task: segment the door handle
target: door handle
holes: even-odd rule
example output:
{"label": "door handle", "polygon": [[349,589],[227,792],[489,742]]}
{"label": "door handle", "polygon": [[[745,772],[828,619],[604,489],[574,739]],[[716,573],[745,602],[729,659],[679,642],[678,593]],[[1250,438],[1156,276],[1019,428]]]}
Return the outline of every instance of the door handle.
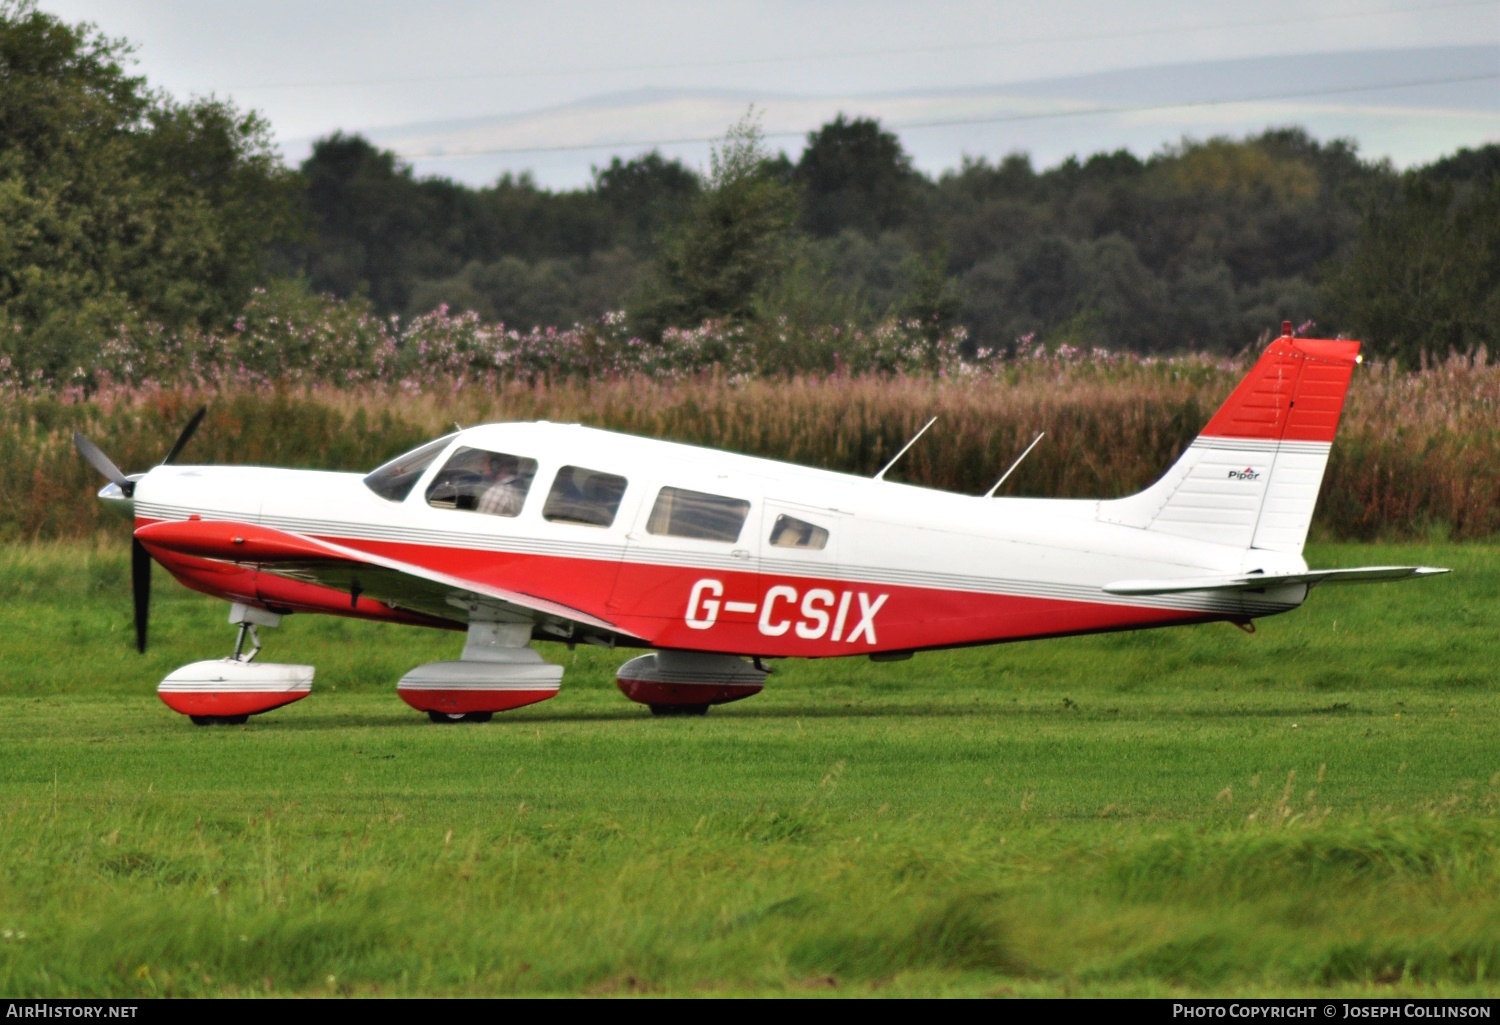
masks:
{"label": "door handle", "polygon": [[748,560],[750,557],[750,552],[745,549],[735,549],[730,552],[731,557],[743,560]]}

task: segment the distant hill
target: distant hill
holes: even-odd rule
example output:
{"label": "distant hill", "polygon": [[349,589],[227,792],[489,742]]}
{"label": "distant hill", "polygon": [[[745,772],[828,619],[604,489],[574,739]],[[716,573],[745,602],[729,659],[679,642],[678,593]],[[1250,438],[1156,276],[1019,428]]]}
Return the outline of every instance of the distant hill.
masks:
{"label": "distant hill", "polygon": [[[421,174],[441,174],[478,185],[508,171],[532,170],[540,183],[558,188],[587,182],[591,165],[605,163],[613,153],[638,153],[642,141],[716,137],[752,103],[762,109],[769,140],[795,154],[802,134],[842,112],[879,118],[897,131],[918,167],[931,173],[957,165],[964,154],[996,156],[1023,149],[1042,167],[1071,155],[1126,148],[1144,155],[1185,136],[1244,135],[1271,125],[1302,124],[1317,138],[1353,137],[1367,156],[1388,157],[1399,167],[1424,162],[1461,147],[1500,140],[1500,46],[1454,46],[1413,49],[1334,52],[1161,65],[1062,78],[1007,82],[998,68],[994,85],[965,89],[841,95],[799,95],[712,90],[648,89],[609,94],[517,115],[387,126],[346,126],[410,159]],[[660,145],[663,152],[694,164],[706,160],[707,142]],[[288,140],[282,147],[292,162],[304,158],[312,140]],[[922,122],[1011,117],[992,123],[915,127]],[[1080,113],[1099,106],[1163,108],[1109,113]],[[1386,83],[1425,83],[1378,89]],[[487,152],[465,157],[429,155]]]}

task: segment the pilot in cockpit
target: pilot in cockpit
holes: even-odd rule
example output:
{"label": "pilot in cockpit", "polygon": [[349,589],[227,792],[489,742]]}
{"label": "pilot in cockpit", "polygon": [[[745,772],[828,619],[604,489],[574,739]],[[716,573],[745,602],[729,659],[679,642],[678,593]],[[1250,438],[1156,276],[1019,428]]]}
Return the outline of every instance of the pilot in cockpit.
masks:
{"label": "pilot in cockpit", "polygon": [[524,503],[529,480],[522,476],[520,462],[515,456],[488,452],[481,472],[485,483],[476,506],[477,511],[494,515],[515,516],[519,514]]}

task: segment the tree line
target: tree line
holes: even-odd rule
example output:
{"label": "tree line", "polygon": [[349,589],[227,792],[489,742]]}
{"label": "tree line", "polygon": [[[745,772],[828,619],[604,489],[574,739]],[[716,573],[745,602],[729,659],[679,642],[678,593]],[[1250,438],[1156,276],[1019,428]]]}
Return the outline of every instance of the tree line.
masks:
{"label": "tree line", "polygon": [[129,45],[39,11],[32,0],[0,1],[0,361],[38,375],[57,375],[121,332],[227,331],[259,287],[304,303],[325,293],[385,317],[413,318],[443,305],[517,328],[570,325],[618,311],[648,344],[670,329],[715,320],[784,333],[833,324],[867,326],[896,317],[938,337],[962,328],[972,349],[1006,353],[1043,344],[1147,351],[1239,351],[1284,319],[1365,338],[1377,352],[1413,365],[1425,354],[1495,346],[1500,337],[1500,145],[1465,150],[1405,173],[1362,157],[1349,141],[1318,141],[1299,128],[1271,129],[1247,138],[1181,142],[1144,159],[1122,150],[1037,169],[1025,154],[969,160],[934,177],[916,171],[897,137],[871,119],[839,117],[810,133],[795,160],[764,145],[752,113],[729,130],[703,172],[653,152],[597,167],[587,187],[553,190],[509,173],[483,188],[416,174],[394,154],[343,132],[319,140],[299,168],[282,165],[263,119],[216,98],[177,102],[126,71]]}

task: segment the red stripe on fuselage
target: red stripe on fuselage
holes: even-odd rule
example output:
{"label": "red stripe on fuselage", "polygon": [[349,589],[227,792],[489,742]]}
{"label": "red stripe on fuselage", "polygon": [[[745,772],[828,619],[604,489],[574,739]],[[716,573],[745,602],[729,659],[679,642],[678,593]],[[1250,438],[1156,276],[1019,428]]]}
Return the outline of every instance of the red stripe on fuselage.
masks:
{"label": "red stripe on fuselage", "polygon": [[[604,619],[656,647],[771,656],[824,657],[944,647],[1217,620],[1225,616],[1204,612],[735,571],[489,551],[326,536],[322,540],[476,583],[557,602]],[[689,607],[695,587],[706,580],[718,585],[702,589],[696,610]],[[729,602],[755,606],[754,612],[728,610]],[[774,598],[769,612],[764,609],[768,594]]]}
{"label": "red stripe on fuselage", "polygon": [[[527,554],[325,536],[317,539],[427,569],[450,577],[559,603],[606,620],[655,647],[768,656],[827,657],[937,648],[1218,620],[1225,616],[1203,612],[797,576]],[[147,543],[154,557],[185,586],[228,600],[278,608],[455,629],[464,625],[392,609],[362,596],[351,606],[347,592],[261,571],[255,567],[165,551]]]}

